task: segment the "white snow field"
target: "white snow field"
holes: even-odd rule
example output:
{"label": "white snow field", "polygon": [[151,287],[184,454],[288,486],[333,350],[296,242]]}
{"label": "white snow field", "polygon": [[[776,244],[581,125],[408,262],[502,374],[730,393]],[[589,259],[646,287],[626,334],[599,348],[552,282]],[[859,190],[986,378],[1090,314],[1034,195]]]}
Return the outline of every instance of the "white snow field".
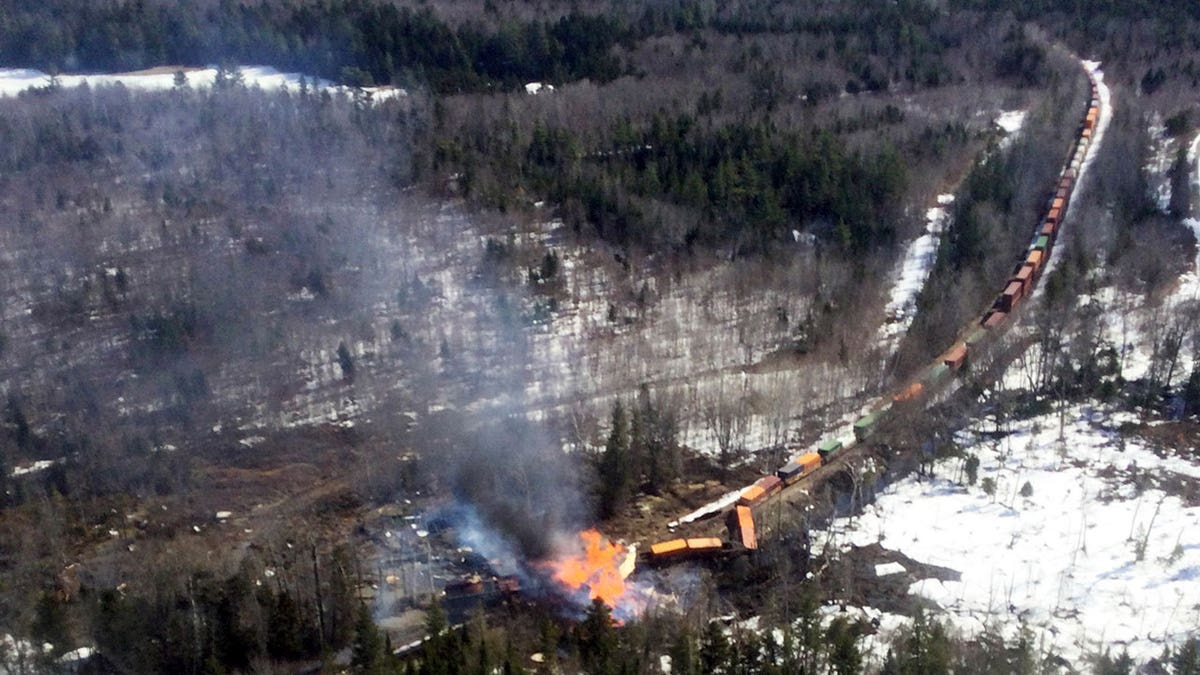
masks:
{"label": "white snow field", "polygon": [[[1161,654],[1164,645],[1178,643],[1200,626],[1200,504],[1188,504],[1159,488],[1167,481],[1200,479],[1200,466],[1178,457],[1158,455],[1139,441],[1120,442],[1114,426],[1127,418],[1088,406],[1067,408],[1061,437],[1057,412],[1009,424],[1002,440],[992,440],[989,432],[999,431],[990,420],[978,423],[958,436],[966,451],[980,459],[977,485],[968,487],[958,458],[938,463],[935,478],[922,480],[913,475],[892,486],[859,516],[835,520],[815,545],[844,549],[876,543],[922,562],[961,571],[961,581],[916,580],[909,590],[942,608],[953,625],[969,637],[993,622],[1012,632],[1023,624],[1034,632],[1038,642],[1079,667],[1089,655],[1110,647],[1115,653],[1125,649],[1139,662]],[[993,497],[980,487],[987,478],[996,484]],[[1026,482],[1032,489],[1029,497],[1020,496]]]}

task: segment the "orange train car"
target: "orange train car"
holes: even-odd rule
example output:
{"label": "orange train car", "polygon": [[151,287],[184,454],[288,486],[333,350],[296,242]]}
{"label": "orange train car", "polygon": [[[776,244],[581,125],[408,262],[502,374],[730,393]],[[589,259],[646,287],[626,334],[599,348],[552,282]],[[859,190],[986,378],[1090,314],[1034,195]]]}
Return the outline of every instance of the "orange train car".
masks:
{"label": "orange train car", "polygon": [[1012,312],[1018,304],[1023,296],[1022,295],[1023,284],[1018,281],[1010,281],[995,302],[994,306],[997,310],[1008,313]]}
{"label": "orange train car", "polygon": [[754,522],[752,513],[749,507],[739,505],[729,513],[727,524],[732,537],[741,543],[742,547],[748,550],[754,550],[758,548]]}
{"label": "orange train car", "polygon": [[747,506],[752,505],[764,498],[766,494],[765,490],[756,483],[745,489],[738,498],[736,504]]}
{"label": "orange train car", "polygon": [[761,478],[752,485],[744,490],[737,500],[737,504],[747,506],[752,506],[761,501],[775,492],[782,488],[782,483],[777,476],[772,475]]}
{"label": "orange train car", "polygon": [[1044,251],[1035,249],[1036,250],[1029,251],[1022,265],[1027,265],[1031,267],[1035,276],[1040,272],[1044,259]]}
{"label": "orange train car", "polygon": [[654,558],[659,558],[675,556],[686,552],[687,548],[687,542],[683,538],[656,543],[651,545],[650,552]]}
{"label": "orange train car", "polygon": [[913,382],[900,392],[893,396],[893,401],[898,404],[917,400],[922,396],[924,389],[923,383],[918,382]]}
{"label": "orange train car", "polygon": [[668,561],[691,557],[697,557],[721,552],[725,550],[725,544],[721,539],[714,537],[677,539],[655,543],[651,545],[649,555],[651,561]]}
{"label": "orange train car", "polygon": [[960,340],[952,346],[949,350],[942,355],[941,359],[942,363],[955,370],[959,369],[966,360],[968,352],[966,344]]}

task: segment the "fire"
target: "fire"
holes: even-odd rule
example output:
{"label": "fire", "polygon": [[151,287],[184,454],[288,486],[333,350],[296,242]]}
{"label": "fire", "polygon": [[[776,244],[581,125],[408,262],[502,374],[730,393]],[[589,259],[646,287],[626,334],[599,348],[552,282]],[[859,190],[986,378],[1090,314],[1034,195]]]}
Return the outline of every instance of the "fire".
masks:
{"label": "fire", "polygon": [[598,598],[611,607],[616,608],[626,593],[625,577],[632,571],[632,565],[628,564],[632,554],[623,545],[610,542],[594,529],[579,532],[578,550],[561,556],[547,563],[554,579],[575,592],[586,587],[591,600]]}

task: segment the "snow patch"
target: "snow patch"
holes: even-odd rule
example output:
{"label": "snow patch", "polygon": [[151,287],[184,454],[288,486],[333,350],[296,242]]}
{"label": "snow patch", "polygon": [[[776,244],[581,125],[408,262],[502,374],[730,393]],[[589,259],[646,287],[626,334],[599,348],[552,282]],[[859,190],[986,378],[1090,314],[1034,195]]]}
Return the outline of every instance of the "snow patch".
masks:
{"label": "snow patch", "polygon": [[875,573],[877,577],[887,576],[907,572],[906,568],[899,562],[887,562],[889,563],[875,564]]}
{"label": "snow patch", "polygon": [[917,299],[935,263],[938,246],[946,228],[948,217],[947,206],[953,202],[954,196],[950,194],[942,194],[937,197],[938,206],[929,208],[926,213],[926,227],[921,235],[909,243],[894,274],[895,281],[889,295],[889,301],[884,309],[886,320],[879,330],[879,342],[889,352],[895,347],[895,343],[907,330],[915,316]]}

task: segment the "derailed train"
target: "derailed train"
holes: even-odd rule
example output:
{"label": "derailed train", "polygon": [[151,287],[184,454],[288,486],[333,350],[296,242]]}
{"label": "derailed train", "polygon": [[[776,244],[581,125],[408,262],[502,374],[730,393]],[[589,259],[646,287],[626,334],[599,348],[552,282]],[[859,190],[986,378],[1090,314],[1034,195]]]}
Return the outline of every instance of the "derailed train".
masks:
{"label": "derailed train", "polygon": [[[956,371],[964,367],[971,355],[979,350],[1006,325],[1009,318],[1032,293],[1048,262],[1100,119],[1099,87],[1094,74],[1088,73],[1091,83],[1088,107],[1044,214],[1038,223],[1029,246],[1018,259],[1011,275],[992,304],[980,318],[970,324],[959,339],[914,378],[893,394],[880,398],[869,407],[869,412],[853,424],[853,440],[825,439],[812,449],[793,457],[773,474],[765,476],[743,491],[727,516],[726,523],[735,543],[716,545],[720,540],[705,540],[707,546],[694,549],[687,545],[694,540],[679,540],[653,545],[649,556],[653,561],[668,561],[684,557],[681,551],[692,557],[724,551],[756,549],[758,544],[751,510],[776,493],[808,476],[850,447],[865,440],[897,410],[917,408],[952,379]],[[686,542],[682,549],[675,542]]]}

